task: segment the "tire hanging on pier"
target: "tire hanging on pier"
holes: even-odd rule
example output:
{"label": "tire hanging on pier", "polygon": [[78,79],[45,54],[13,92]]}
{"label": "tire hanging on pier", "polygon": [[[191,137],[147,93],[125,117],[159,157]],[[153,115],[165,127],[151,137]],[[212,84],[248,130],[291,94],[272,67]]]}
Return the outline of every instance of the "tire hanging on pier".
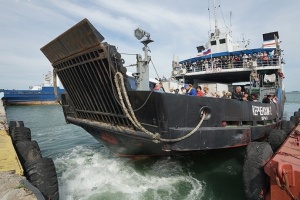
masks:
{"label": "tire hanging on pier", "polygon": [[31,131],[29,128],[25,127],[23,121],[11,121],[9,124],[9,131],[17,153],[21,163],[24,169],[25,174],[29,182],[37,188],[41,192],[45,199],[58,200],[59,196],[58,183],[56,170],[52,158],[43,158],[38,144],[36,141],[31,141]]}
{"label": "tire hanging on pier", "polygon": [[276,152],[284,141],[285,141],[286,137],[287,137],[287,133],[285,131],[281,130],[272,129],[269,134],[268,137],[268,142],[270,145],[274,153],[275,152]]}
{"label": "tire hanging on pier", "polygon": [[287,120],[282,120],[281,127],[281,128],[287,135],[291,132],[294,127],[294,125],[291,121]]}
{"label": "tire hanging on pier", "polygon": [[42,158],[27,162],[25,164],[26,175],[28,180],[42,193],[45,198],[45,199],[58,200],[59,198],[58,184],[56,170],[55,171],[55,166],[52,159],[50,158]]}
{"label": "tire hanging on pier", "polygon": [[38,143],[35,141],[20,141],[22,142],[18,142],[16,145],[17,152],[19,156],[19,158],[23,166],[27,162],[36,160],[42,158],[41,152]]}
{"label": "tire hanging on pier", "polygon": [[24,127],[24,122],[22,121],[11,121],[10,120],[9,125],[10,128],[15,127]]}
{"label": "tire hanging on pier", "polygon": [[294,115],[290,117],[290,121],[296,126],[298,124],[300,117],[300,113],[299,112],[300,108],[299,110],[294,112]]}
{"label": "tire hanging on pier", "polygon": [[30,141],[31,139],[31,130],[29,128],[25,127],[14,127],[11,131],[11,133],[10,133],[13,140],[16,145],[17,142],[26,141]]}
{"label": "tire hanging on pier", "polygon": [[9,133],[11,133],[11,130],[16,127],[24,127],[24,122],[22,121],[10,121],[9,124]]}
{"label": "tire hanging on pier", "polygon": [[243,177],[245,196],[246,194],[247,199],[263,199],[263,191],[267,189],[268,187],[267,175],[265,173],[263,167],[269,160],[272,157],[273,153],[271,146],[266,142],[251,142],[247,147],[247,149],[244,161],[243,172]]}

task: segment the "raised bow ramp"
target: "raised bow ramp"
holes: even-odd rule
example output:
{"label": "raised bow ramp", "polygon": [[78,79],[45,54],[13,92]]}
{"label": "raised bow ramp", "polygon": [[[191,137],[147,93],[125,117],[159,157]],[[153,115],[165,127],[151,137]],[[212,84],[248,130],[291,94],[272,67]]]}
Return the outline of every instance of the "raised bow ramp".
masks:
{"label": "raised bow ramp", "polygon": [[59,36],[48,44],[41,48],[41,50],[49,60],[67,92],[68,96],[72,100],[73,116],[77,118],[86,119],[94,121],[99,121],[111,124],[119,124],[127,126],[131,126],[131,124],[125,116],[116,98],[114,79],[116,71],[124,71],[124,77],[126,72],[122,66],[121,56],[117,51],[115,47],[103,42],[104,38],[87,19],[83,20]]}

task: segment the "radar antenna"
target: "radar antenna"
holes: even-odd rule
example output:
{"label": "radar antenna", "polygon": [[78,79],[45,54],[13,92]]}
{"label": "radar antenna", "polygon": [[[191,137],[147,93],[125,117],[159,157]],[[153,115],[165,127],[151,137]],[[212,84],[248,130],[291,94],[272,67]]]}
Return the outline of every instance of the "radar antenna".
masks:
{"label": "radar antenna", "polygon": [[237,42],[241,42],[243,47],[243,48],[247,49],[250,44],[250,39],[245,40],[247,39],[245,39],[246,34],[244,33],[242,33],[241,36],[242,40]]}

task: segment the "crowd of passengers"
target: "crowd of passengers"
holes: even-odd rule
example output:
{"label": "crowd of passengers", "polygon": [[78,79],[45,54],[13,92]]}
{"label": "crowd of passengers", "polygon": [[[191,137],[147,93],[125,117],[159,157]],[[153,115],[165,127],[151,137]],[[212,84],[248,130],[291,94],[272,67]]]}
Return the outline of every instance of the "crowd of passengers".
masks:
{"label": "crowd of passengers", "polygon": [[225,56],[217,57],[206,59],[202,59],[192,63],[193,62],[187,62],[180,64],[182,65],[177,68],[186,68],[188,72],[189,71],[206,71],[213,66],[213,68],[217,69],[218,68],[224,69],[237,68],[247,68],[251,67],[250,62],[250,61],[254,62],[259,66],[273,66],[278,65],[278,61],[279,57],[277,53],[274,53],[274,51],[272,51],[268,53],[265,51],[266,52],[261,52],[250,54],[241,54],[238,56]]}
{"label": "crowd of passengers", "polygon": [[[252,101],[257,102],[259,98],[257,94],[256,93],[252,93],[250,94],[241,90],[243,89],[239,86],[236,87],[234,92],[233,93],[226,91],[222,91],[222,95],[220,92],[210,92],[208,87],[206,86],[208,85],[204,85],[203,89],[203,91],[201,86],[197,86],[196,90],[192,84],[186,84],[185,87],[181,87],[181,89],[176,89],[170,88],[170,93],[185,95],[193,96],[208,97],[222,98],[229,99],[235,99],[243,101]],[[262,103],[277,103],[278,99],[275,95],[267,95],[262,99]],[[164,91],[161,84],[157,83],[154,88],[155,93],[156,92],[164,92]]]}

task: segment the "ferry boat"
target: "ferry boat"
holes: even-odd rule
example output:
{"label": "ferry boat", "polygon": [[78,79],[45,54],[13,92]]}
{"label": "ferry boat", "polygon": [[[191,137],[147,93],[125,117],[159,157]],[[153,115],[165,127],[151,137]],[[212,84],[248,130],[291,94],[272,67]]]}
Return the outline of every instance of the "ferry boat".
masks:
{"label": "ferry boat", "polygon": [[[264,45],[272,48],[243,49],[232,43],[231,33],[221,33],[217,26],[209,38],[207,48],[199,47],[201,56],[181,61],[173,64],[173,77],[179,85],[190,84],[194,87],[201,85],[221,85],[233,94],[235,87],[234,83],[247,82],[243,85],[239,85],[244,92],[255,93],[258,97],[257,101],[223,98],[190,96],[149,90],[149,72],[148,65],[150,58],[148,45],[152,42],[150,34],[139,28],[135,30],[135,37],[143,43],[144,57],[137,55],[137,73],[132,77],[126,75],[126,69],[123,65],[124,61],[116,47],[105,42],[103,37],[98,31],[86,18],[78,23],[46,45],[40,49],[52,64],[66,91],[62,96],[62,105],[66,122],[80,126],[117,155],[130,157],[202,152],[209,150],[232,148],[247,145],[251,142],[267,138],[272,129],[279,128],[282,120],[285,98],[282,71],[283,65],[278,32],[263,34]],[[248,59],[241,61],[230,60],[224,63],[221,58],[244,55],[248,55]],[[263,103],[261,101],[265,95],[276,95],[277,102]],[[274,55],[267,60],[260,58],[260,52]],[[136,89],[132,87],[132,80],[136,85]],[[204,62],[208,59],[208,64]]]}
{"label": "ferry boat", "polygon": [[32,86],[27,90],[1,90],[0,92],[3,92],[3,100],[6,105],[24,105],[43,104],[52,104],[56,103],[61,100],[60,99],[62,93],[64,93],[64,89],[62,89],[58,87],[54,87],[54,83],[53,74],[50,70],[44,77],[44,83],[41,85]]}

